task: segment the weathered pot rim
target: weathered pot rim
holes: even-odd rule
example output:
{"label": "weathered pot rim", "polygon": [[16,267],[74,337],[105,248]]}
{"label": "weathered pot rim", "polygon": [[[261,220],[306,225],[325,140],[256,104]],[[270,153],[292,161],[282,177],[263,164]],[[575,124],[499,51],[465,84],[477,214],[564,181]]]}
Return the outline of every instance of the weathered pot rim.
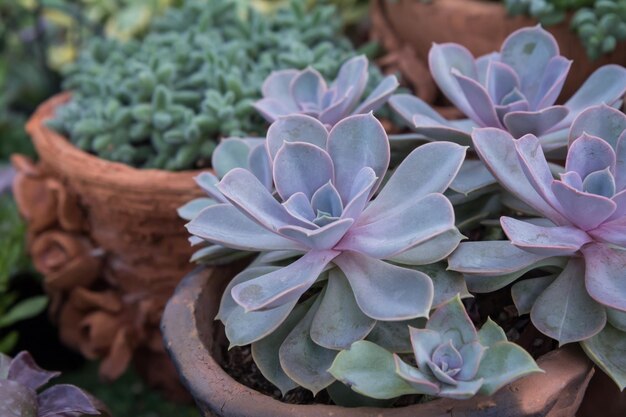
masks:
{"label": "weathered pot rim", "polygon": [[47,126],[46,122],[54,116],[56,108],[71,100],[71,92],[64,92],[53,96],[41,104],[28,121],[25,128],[31,137],[40,158],[50,165],[63,176],[73,177],[78,174],[71,168],[80,163],[86,168],[80,172],[81,180],[86,183],[105,184],[110,187],[132,192],[133,189],[145,190],[145,183],[159,184],[159,191],[168,194],[199,194],[199,188],[191,179],[197,175],[208,170],[191,170],[174,172],[156,169],[139,169],[122,163],[105,160],[82,150],[75,146],[65,137]]}
{"label": "weathered pot rim", "polygon": [[[202,410],[215,412],[217,416],[240,417],[320,417],[324,416],[347,417],[358,415],[364,417],[397,417],[418,416],[441,417],[451,415],[452,410],[466,417],[484,415],[484,409],[498,407],[498,417],[529,416],[572,416],[582,400],[587,385],[593,373],[593,366],[577,346],[562,348],[544,355],[538,362],[547,373],[530,375],[507,386],[491,397],[477,397],[464,401],[442,399],[401,408],[346,408],[329,405],[296,405],[284,403],[262,394],[237,382],[223,370],[201,338],[201,333],[216,333],[207,325],[208,332],[199,326],[198,318],[205,316],[209,321],[213,319],[216,308],[204,298],[211,297],[218,303],[224,286],[220,284],[219,270],[208,271],[198,268],[182,280],[166,307],[161,324],[165,345],[179,373],[181,380],[191,393]],[[519,401],[522,394],[524,401]]]}

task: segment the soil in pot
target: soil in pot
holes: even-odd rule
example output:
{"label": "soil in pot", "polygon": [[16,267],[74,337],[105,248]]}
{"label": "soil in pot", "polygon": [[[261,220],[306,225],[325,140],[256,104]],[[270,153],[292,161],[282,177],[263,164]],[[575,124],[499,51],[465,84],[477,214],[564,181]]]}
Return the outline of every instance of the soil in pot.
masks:
{"label": "soil in pot", "polygon": [[[592,372],[591,364],[580,350],[573,347],[557,350],[542,356],[538,364],[547,372],[523,378],[502,389],[492,397],[476,397],[468,401],[437,400],[426,403],[386,409],[368,407],[356,409],[340,407],[318,403],[305,405],[287,404],[237,382],[223,370],[222,365],[228,363],[226,347],[222,325],[214,321],[222,291],[230,277],[196,271],[182,281],[166,308],[162,324],[166,346],[173,359],[182,380],[194,397],[204,416],[241,417],[326,417],[330,415],[337,417],[404,417],[420,415],[431,417],[448,416],[452,413],[465,416],[522,417],[529,416],[572,417],[577,410]],[[237,357],[232,353],[233,360],[241,360],[241,356]],[[246,376],[248,383],[257,379]],[[244,356],[243,361],[251,362]]]}

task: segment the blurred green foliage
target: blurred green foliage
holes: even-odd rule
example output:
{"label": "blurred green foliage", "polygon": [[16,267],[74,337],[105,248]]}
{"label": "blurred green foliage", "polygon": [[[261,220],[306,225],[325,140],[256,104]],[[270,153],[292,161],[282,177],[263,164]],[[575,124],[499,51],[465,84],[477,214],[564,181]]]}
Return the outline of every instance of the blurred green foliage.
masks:
{"label": "blurred green foliage", "polygon": [[14,201],[9,194],[0,195],[0,323],[0,353],[9,353],[18,341],[19,337],[18,333],[10,328],[15,323],[38,315],[44,310],[47,304],[47,296],[39,296],[20,300],[19,294],[12,290],[12,282],[16,277],[15,272],[30,268],[25,249],[25,225],[21,219]]}

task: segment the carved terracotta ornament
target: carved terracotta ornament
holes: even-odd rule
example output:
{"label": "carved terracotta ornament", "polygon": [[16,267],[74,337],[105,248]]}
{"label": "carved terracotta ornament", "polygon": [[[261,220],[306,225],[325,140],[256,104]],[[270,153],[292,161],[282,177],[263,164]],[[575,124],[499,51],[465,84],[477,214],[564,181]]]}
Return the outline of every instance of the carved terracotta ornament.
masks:
{"label": "carved terracotta ornament", "polygon": [[54,227],[57,223],[59,228],[68,231],[77,232],[85,229],[85,218],[75,195],[66,189],[60,181],[48,174],[41,164],[35,164],[30,158],[20,155],[13,155],[11,161],[17,172],[14,179],[13,192],[21,214],[28,223],[29,232],[36,233]]}
{"label": "carved terracotta ornament", "polygon": [[[112,290],[98,292],[77,286],[71,293],[61,312],[59,320],[62,340],[68,345],[77,349],[86,357],[91,359],[102,358],[100,369],[100,376],[107,380],[113,380],[121,376],[128,366],[135,350],[141,343],[157,350],[163,350],[158,327],[155,328],[154,318],[158,319],[159,306],[151,299],[142,299],[134,301],[129,297]],[[150,342],[156,337],[158,341],[153,347]]]}
{"label": "carved terracotta ornament", "polygon": [[89,358],[102,360],[100,373],[107,379],[113,379],[121,375],[132,362],[149,385],[162,389],[168,397],[182,399],[185,392],[163,347],[159,326],[164,305],[181,278],[194,267],[188,261],[195,249],[188,244],[184,221],[178,217],[176,209],[202,193],[193,180],[199,171],[172,172],[157,170],[143,170],[98,158],[79,149],[64,137],[47,126],[47,120],[53,117],[58,107],[70,100],[71,93],[61,93],[42,103],[27,123],[26,128],[38,153],[39,161],[35,163],[27,157],[16,155],[11,159],[16,172],[13,191],[20,211],[28,226],[28,247],[36,267],[44,276],[44,286],[51,298],[50,315],[59,325],[62,339]]}

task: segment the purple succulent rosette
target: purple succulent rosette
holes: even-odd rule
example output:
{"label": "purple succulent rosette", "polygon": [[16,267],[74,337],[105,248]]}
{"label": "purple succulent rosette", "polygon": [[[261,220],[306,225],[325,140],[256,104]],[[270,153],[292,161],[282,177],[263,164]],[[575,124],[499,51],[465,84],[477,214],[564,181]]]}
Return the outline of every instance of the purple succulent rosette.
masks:
{"label": "purple succulent rosette", "polygon": [[101,415],[97,405],[90,396],[75,386],[62,384],[51,387],[38,394],[37,391],[44,386],[52,379],[59,376],[59,372],[48,372],[38,367],[28,352],[22,352],[12,359],[0,353],[0,416],[7,417],[76,417],[86,415]]}
{"label": "purple succulent rosette", "polygon": [[[240,167],[230,170],[214,187],[213,195],[224,199],[201,211],[187,226],[192,235],[210,243],[242,251],[262,252],[253,264],[233,279],[225,291],[218,316],[225,324],[227,335],[232,345],[252,344],[255,360],[266,377],[285,392],[296,384],[316,392],[335,381],[327,370],[338,351],[363,338],[380,336],[390,329],[381,323],[401,322],[427,316],[431,308],[466,288],[460,276],[430,265],[444,259],[455,249],[462,237],[456,228],[451,204],[442,194],[456,175],[465,155],[465,148],[451,142],[427,144],[413,151],[398,167],[382,189],[378,189],[388,169],[390,154],[388,138],[381,124],[371,114],[348,116],[329,131],[325,125],[310,116],[296,115],[281,118],[270,126],[264,146],[272,181],[265,183],[251,170]],[[316,351],[318,355],[307,355],[307,371],[298,366],[298,346]],[[298,304],[302,295],[314,285],[321,289],[311,302]],[[267,358],[281,351],[281,358],[269,366]]]}
{"label": "purple succulent rosette", "polygon": [[[586,108],[601,104],[614,105],[619,103],[626,90],[626,69],[618,65],[606,65],[594,72],[578,91],[563,105],[555,105],[570,68],[571,61],[560,55],[558,44],[552,35],[539,26],[517,30],[504,41],[501,50],[475,59],[465,47],[451,43],[433,45],[429,54],[429,63],[431,74],[437,84],[449,100],[470,119],[449,122],[419,98],[404,94],[391,96],[389,105],[401,116],[422,140],[445,140],[471,146],[471,130],[477,127],[492,127],[507,131],[517,139],[529,133],[537,136],[544,151],[557,153],[566,148],[569,128],[574,119]],[[458,181],[452,184],[451,188],[465,194],[494,182],[482,165],[473,160],[468,160],[462,170]]]}
{"label": "purple succulent rosette", "polygon": [[503,130],[490,128],[476,130],[473,134],[474,147],[480,157],[502,186],[544,217],[525,221],[503,216],[500,221],[509,241],[471,242],[461,244],[449,259],[450,269],[464,273],[471,291],[490,292],[514,282],[530,269],[542,268],[548,271],[547,276],[520,281],[512,287],[513,298],[520,314],[529,313],[533,323],[540,331],[562,343],[581,342],[590,357],[612,377],[622,389],[626,386],[626,282],[624,268],[626,262],[626,115],[608,106],[601,105],[584,110],[572,124],[565,170],[558,179],[553,178],[538,138],[529,134],[517,140]]}
{"label": "purple succulent rosette", "polygon": [[335,80],[328,86],[323,77],[313,67],[301,71],[295,70],[283,70],[273,72],[265,81],[262,87],[263,98],[255,103],[255,107],[266,120],[271,123],[275,121],[280,117],[295,114],[304,114],[316,118],[330,128],[349,115],[366,114],[383,106],[398,87],[398,82],[395,76],[391,75],[384,78],[376,88],[362,101],[361,100],[367,86],[368,76],[368,59],[364,56],[357,56],[346,61],[341,67]]}
{"label": "purple succulent rosette", "polygon": [[423,328],[410,328],[410,338],[416,366],[409,364],[399,356],[369,341],[358,341],[337,356],[330,369],[331,374],[351,387],[357,393],[378,399],[389,399],[408,394],[421,394],[462,400],[470,398],[477,394],[492,395],[505,385],[528,374],[541,371],[530,355],[522,347],[507,341],[503,330],[493,321],[488,320],[480,331],[476,330],[458,295],[436,309]]}

